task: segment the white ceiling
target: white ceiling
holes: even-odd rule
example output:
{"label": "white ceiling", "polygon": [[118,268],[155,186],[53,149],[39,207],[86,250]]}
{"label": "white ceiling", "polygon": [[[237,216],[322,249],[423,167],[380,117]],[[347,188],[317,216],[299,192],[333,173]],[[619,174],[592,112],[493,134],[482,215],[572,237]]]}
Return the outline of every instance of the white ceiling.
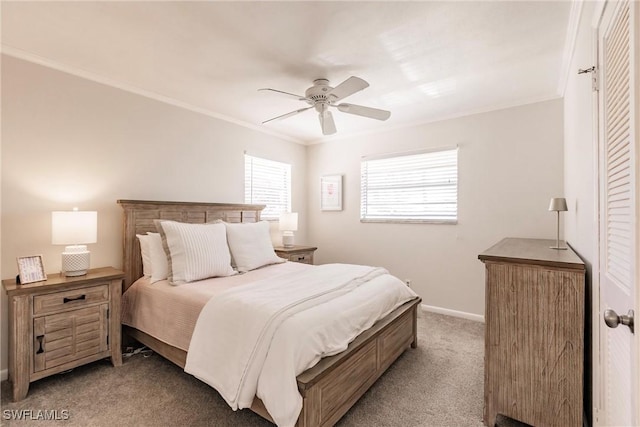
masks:
{"label": "white ceiling", "polygon": [[307,106],[304,102],[257,90],[268,87],[303,95],[315,78],[328,78],[334,86],[353,74],[366,80],[371,86],[344,101],[392,111],[391,119],[381,122],[332,110],[338,131],[333,138],[415,124],[558,97],[571,1],[374,2],[291,2],[146,2],[2,2],[2,49],[7,53],[200,111],[218,117],[304,143],[323,141],[317,115],[311,110],[287,119],[263,125],[261,121]]}

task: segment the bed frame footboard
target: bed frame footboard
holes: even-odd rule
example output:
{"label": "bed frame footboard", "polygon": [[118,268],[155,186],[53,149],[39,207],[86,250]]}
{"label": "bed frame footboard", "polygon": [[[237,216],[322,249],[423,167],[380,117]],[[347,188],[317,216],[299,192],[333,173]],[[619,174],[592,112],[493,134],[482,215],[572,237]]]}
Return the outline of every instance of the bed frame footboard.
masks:
{"label": "bed frame footboard", "polygon": [[319,363],[297,377],[298,387],[303,397],[303,408],[297,423],[298,427],[332,426],[345,414],[406,349],[417,345],[417,310],[421,299],[415,299],[400,307],[388,316],[378,322],[370,329],[364,332],[349,345],[348,349],[337,355],[322,359]]}
{"label": "bed frame footboard", "polygon": [[[324,358],[313,367],[297,376],[298,388],[303,398],[303,407],[297,423],[297,427],[317,427],[334,425],[357,401],[407,348],[417,346],[417,312],[421,300],[417,298],[406,303],[379,321],[374,326],[357,337],[344,352]],[[123,326],[123,333],[145,345],[172,362],[184,369],[187,352],[162,342],[143,332],[128,326]],[[256,397],[250,409],[267,420],[273,421],[260,399]]]}

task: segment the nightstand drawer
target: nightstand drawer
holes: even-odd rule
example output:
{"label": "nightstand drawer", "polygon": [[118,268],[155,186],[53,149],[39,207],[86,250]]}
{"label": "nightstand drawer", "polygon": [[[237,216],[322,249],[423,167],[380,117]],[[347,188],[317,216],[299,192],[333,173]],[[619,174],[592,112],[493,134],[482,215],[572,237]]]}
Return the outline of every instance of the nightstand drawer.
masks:
{"label": "nightstand drawer", "polygon": [[274,250],[277,255],[278,256],[285,259],[289,261],[313,265],[314,263],[314,253],[317,248],[310,246],[295,245],[290,247],[286,247],[278,246],[274,247]]}
{"label": "nightstand drawer", "polygon": [[291,254],[288,258],[290,261],[308,264],[313,264],[313,253],[299,253],[297,254]]}
{"label": "nightstand drawer", "polygon": [[53,313],[66,310],[79,308],[90,305],[109,301],[109,284],[105,284],[88,287],[42,295],[33,296],[33,315],[39,315]]}
{"label": "nightstand drawer", "polygon": [[108,350],[108,303],[57,314],[42,316],[34,319],[34,340],[33,344],[34,364],[34,372],[45,370]]}

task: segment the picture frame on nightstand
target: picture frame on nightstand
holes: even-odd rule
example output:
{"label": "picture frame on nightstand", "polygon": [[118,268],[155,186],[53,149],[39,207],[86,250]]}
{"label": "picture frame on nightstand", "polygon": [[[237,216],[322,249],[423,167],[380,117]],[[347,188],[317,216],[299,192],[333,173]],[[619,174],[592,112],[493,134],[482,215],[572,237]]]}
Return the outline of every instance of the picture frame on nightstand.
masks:
{"label": "picture frame on nightstand", "polygon": [[18,257],[17,261],[19,273],[19,278],[20,284],[26,284],[48,280],[44,269],[44,265],[42,255],[31,255],[33,256]]}
{"label": "picture frame on nightstand", "polygon": [[337,174],[335,175],[326,175],[321,177],[321,211],[342,211],[342,175]]}

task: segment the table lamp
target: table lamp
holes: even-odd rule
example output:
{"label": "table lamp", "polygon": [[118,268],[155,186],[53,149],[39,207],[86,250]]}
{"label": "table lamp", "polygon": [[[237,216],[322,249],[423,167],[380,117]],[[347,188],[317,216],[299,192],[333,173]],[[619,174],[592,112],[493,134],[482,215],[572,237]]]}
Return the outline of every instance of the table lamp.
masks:
{"label": "table lamp", "polygon": [[284,247],[289,248],[294,247],[294,231],[297,231],[298,225],[298,213],[281,213],[279,220],[279,227],[280,231],[283,231],[282,241]]}
{"label": "table lamp", "polygon": [[556,246],[551,246],[550,249],[562,250],[566,250],[567,248],[566,246],[562,247],[560,245],[560,237],[559,239],[560,231],[560,212],[567,211],[567,206],[565,198],[553,198],[550,200],[549,211],[557,211],[557,233]]}

